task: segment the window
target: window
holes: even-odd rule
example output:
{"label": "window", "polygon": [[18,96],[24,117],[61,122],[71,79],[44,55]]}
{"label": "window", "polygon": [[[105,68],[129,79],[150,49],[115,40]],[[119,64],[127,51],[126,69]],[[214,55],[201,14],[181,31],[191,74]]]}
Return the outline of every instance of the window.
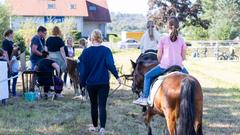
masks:
{"label": "window", "polygon": [[70,9],[76,9],[77,7],[77,5],[75,4],[70,4]]}
{"label": "window", "polygon": [[97,9],[95,5],[90,5],[89,7],[89,11],[96,11]]}
{"label": "window", "polygon": [[54,4],[48,4],[48,9],[56,9],[56,5]]}

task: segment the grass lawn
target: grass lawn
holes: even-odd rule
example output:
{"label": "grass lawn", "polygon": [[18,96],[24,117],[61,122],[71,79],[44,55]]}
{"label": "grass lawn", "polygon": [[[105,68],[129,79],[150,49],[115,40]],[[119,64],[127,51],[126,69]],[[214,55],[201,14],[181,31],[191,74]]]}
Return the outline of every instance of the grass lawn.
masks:
{"label": "grass lawn", "polygon": [[[54,101],[49,101],[41,100],[34,103],[27,103],[21,98],[10,99],[7,106],[0,106],[0,134],[7,135],[39,135],[91,135],[87,130],[87,125],[91,123],[89,102],[72,101],[73,93],[72,89],[65,88],[64,93],[67,95],[62,99]],[[198,59],[193,59],[189,58],[185,63],[186,66],[190,73],[199,79],[204,91],[204,106],[203,129],[205,135],[240,135],[240,66],[240,62],[220,61],[220,62],[210,58]],[[122,86],[113,96],[109,97],[107,110],[108,112],[107,127],[107,135],[146,135],[147,133],[146,129],[143,123],[141,108],[132,104],[132,102],[136,97],[129,88]],[[114,54],[115,60],[118,67],[123,66],[123,73],[130,73],[130,59],[135,60],[139,54],[138,50],[128,50],[130,51],[119,52]],[[165,120],[159,116],[156,115],[152,123],[154,134],[162,135],[165,124]],[[116,82],[113,78],[111,85],[112,89],[116,88]]]}

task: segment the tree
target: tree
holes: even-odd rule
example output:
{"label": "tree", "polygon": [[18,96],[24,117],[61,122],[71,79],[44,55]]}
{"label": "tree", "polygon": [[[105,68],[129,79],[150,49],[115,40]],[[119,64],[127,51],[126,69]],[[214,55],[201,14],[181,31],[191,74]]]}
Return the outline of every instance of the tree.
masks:
{"label": "tree", "polygon": [[[211,25],[209,30],[209,34],[211,39],[216,39],[221,40],[232,39],[238,36],[240,29],[240,24],[239,26],[240,18],[240,1],[238,0],[217,0],[215,4],[214,2],[213,5],[215,5],[215,10],[208,13],[212,16],[209,16],[210,19],[211,17]],[[208,1],[210,0],[205,0]]]}
{"label": "tree", "polygon": [[9,21],[9,11],[7,7],[8,6],[6,6],[2,4],[0,4],[0,44],[2,41],[3,37],[3,33],[8,29],[10,24],[9,23],[10,19]]}
{"label": "tree", "polygon": [[167,22],[168,18],[172,16],[176,16],[182,24],[182,27],[189,26],[189,25],[200,26],[206,29],[207,29],[209,24],[207,20],[204,20],[200,18],[200,15],[203,13],[202,4],[200,0],[196,0],[196,2],[192,4],[192,0],[148,0],[149,8],[148,18],[155,21],[155,22],[159,27],[163,25]]}

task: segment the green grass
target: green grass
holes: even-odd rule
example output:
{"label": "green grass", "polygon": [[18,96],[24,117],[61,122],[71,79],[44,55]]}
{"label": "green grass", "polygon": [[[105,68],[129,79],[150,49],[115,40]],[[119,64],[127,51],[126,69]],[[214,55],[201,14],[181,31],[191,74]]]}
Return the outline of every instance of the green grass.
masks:
{"label": "green grass", "polygon": [[[89,102],[85,102],[75,101],[71,99],[73,96],[73,91],[65,87],[64,93],[66,94],[65,98],[54,101],[49,101],[41,100],[34,103],[27,103],[22,98],[14,99],[10,99],[7,106],[0,106],[0,134],[3,135],[60,135],[91,135],[87,130],[87,125],[91,123]],[[184,63],[191,74],[199,80],[204,90],[204,106],[203,129],[205,135],[240,135],[240,86],[239,82],[240,72],[240,62],[233,62],[227,61],[221,62],[210,59],[189,59]],[[111,97],[109,97],[107,109],[108,114],[107,125],[107,135],[147,135],[146,129],[143,123],[141,108],[132,104],[132,100],[136,99],[136,95],[132,94],[129,88],[123,86]],[[119,67],[123,65],[123,73],[130,73],[131,66],[130,59],[135,60],[139,54],[139,50],[129,50],[122,52],[118,52],[114,54],[116,63]],[[163,134],[163,130],[165,126],[165,120],[159,116],[155,116],[154,121],[152,122],[154,134]],[[112,81],[111,87],[112,89],[116,88],[116,81],[112,78],[111,83]]]}

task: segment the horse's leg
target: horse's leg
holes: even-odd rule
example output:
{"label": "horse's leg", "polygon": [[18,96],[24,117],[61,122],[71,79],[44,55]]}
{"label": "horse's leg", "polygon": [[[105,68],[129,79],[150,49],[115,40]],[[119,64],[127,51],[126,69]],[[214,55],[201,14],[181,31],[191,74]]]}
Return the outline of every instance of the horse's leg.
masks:
{"label": "horse's leg", "polygon": [[173,112],[172,111],[168,111],[167,115],[165,112],[166,119],[168,130],[170,135],[176,135],[176,118],[177,118]]}
{"label": "horse's leg", "polygon": [[148,130],[148,135],[152,135],[152,129],[150,123],[152,119],[155,114],[153,108],[149,107],[144,118],[145,125],[147,126]]}
{"label": "horse's leg", "polygon": [[74,88],[75,96],[79,96],[78,87],[78,85],[74,79],[73,84],[74,82]]}

